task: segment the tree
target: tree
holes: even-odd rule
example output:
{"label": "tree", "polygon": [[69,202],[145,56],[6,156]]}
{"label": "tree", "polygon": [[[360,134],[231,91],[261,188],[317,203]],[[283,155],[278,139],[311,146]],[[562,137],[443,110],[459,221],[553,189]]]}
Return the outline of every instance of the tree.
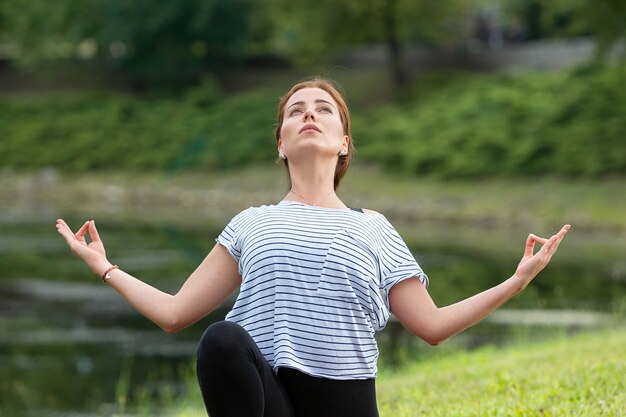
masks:
{"label": "tree", "polygon": [[458,21],[466,7],[462,0],[442,0],[438,1],[416,0],[348,0],[342,1],[320,0],[310,5],[284,0],[269,0],[265,3],[275,11],[277,44],[296,61],[308,63],[335,52],[348,45],[368,43],[383,43],[388,51],[390,72],[395,85],[401,88],[407,84],[408,76],[403,54],[404,44],[411,43],[431,44],[457,39],[460,28]]}
{"label": "tree", "polygon": [[571,36],[590,35],[594,37],[596,45],[594,61],[599,62],[605,60],[611,48],[618,40],[626,35],[626,3],[622,0],[555,0],[548,2],[543,2],[539,0],[500,1],[503,8],[510,14],[521,16],[527,16],[532,15],[532,20],[526,19],[527,30],[531,29],[531,38],[540,37]]}
{"label": "tree", "polygon": [[51,63],[82,58],[95,60],[105,68],[118,70],[139,85],[166,84],[184,84],[196,79],[205,71],[222,71],[238,63],[246,56],[248,41],[253,35],[251,29],[251,17],[254,12],[255,4],[253,0],[186,0],[175,2],[162,2],[155,0],[137,0],[130,2],[123,0],[60,0],[53,2],[45,0],[2,0],[4,5],[4,17],[6,21],[6,38],[18,45],[20,52],[17,57],[17,63],[22,66],[35,69],[47,66]]}
{"label": "tree", "polygon": [[605,60],[611,48],[615,42],[626,35],[626,3],[622,0],[568,0],[570,1],[559,0],[551,4],[552,8],[548,8],[548,16],[558,13],[572,13],[573,29],[584,28],[588,28],[592,33],[596,41],[595,61],[599,62]]}

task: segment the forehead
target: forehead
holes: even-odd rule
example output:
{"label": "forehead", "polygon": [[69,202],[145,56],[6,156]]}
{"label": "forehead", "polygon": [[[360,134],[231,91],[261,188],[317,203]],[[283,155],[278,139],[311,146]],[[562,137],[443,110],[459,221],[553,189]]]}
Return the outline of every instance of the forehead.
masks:
{"label": "forehead", "polygon": [[324,90],[320,88],[314,87],[310,87],[297,90],[288,100],[285,107],[286,108],[297,102],[313,103],[317,100],[324,100],[329,102],[337,108],[337,104],[330,94]]}

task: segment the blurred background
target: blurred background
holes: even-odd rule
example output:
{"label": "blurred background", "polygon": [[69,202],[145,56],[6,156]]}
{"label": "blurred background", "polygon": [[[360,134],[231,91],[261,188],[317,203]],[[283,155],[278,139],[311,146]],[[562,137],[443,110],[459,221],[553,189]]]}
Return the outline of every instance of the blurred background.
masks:
{"label": "blurred background", "polygon": [[553,335],[620,325],[626,316],[626,78],[625,61],[626,2],[615,0],[472,0],[362,0],[299,2],[280,0],[185,0],[177,2],[102,0],[0,0],[0,416],[172,415],[171,408],[186,402],[203,414],[193,368],[196,343],[208,324],[223,317],[233,299],[205,320],[175,335],[167,335],[134,311],[72,255],[54,228],[55,219],[64,217],[73,228],[95,218],[112,263],[165,291],[175,292],[211,248],[216,237],[231,217],[248,206],[277,203],[288,190],[284,171],[277,165],[274,135],[278,98],[294,83],[313,75],[328,76],[343,85],[351,109],[357,156],[339,192],[348,206],[372,208],[385,214],[400,232],[431,279],[430,293],[439,305],[452,303],[501,282],[514,272],[528,232],[549,236],[566,222],[574,225],[553,261],[532,286],[482,323],[435,349],[409,335],[394,321],[378,335],[382,369],[397,369],[407,363],[489,344],[528,343]]}

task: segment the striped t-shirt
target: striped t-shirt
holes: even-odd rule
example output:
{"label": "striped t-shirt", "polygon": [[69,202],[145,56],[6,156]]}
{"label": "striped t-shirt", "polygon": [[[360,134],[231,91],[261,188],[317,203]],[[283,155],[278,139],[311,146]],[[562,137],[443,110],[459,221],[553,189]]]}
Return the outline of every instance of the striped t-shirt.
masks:
{"label": "striped t-shirt", "polygon": [[250,207],[234,217],[216,240],[225,247],[238,263],[242,282],[237,300],[225,319],[237,323],[246,329],[274,370],[280,367],[294,368],[309,375],[334,379],[362,379],[376,377],[378,353],[374,333],[384,327],[391,314],[388,296],[391,287],[402,280],[416,276],[427,287],[428,279],[397,232],[382,214],[364,214],[355,210],[317,207],[291,201],[282,201],[276,205]]}

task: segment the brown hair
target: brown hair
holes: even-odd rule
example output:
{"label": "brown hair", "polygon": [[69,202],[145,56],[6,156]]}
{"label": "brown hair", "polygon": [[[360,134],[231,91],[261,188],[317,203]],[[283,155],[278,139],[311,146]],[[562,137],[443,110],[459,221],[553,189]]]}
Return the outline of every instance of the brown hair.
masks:
{"label": "brown hair", "polygon": [[[343,134],[349,136],[349,141],[347,154],[339,156],[335,170],[334,179],[334,189],[336,190],[341,180],[346,174],[355,151],[351,134],[351,126],[349,109],[342,95],[339,91],[341,88],[333,81],[319,77],[313,78],[293,85],[287,93],[280,99],[278,109],[278,122],[275,133],[276,140],[278,141],[280,137],[280,132],[283,124],[285,107],[290,97],[296,92],[302,89],[309,88],[318,88],[327,92],[334,100],[337,103],[340,117],[343,128]],[[284,158],[283,163],[289,172],[288,160]]]}

